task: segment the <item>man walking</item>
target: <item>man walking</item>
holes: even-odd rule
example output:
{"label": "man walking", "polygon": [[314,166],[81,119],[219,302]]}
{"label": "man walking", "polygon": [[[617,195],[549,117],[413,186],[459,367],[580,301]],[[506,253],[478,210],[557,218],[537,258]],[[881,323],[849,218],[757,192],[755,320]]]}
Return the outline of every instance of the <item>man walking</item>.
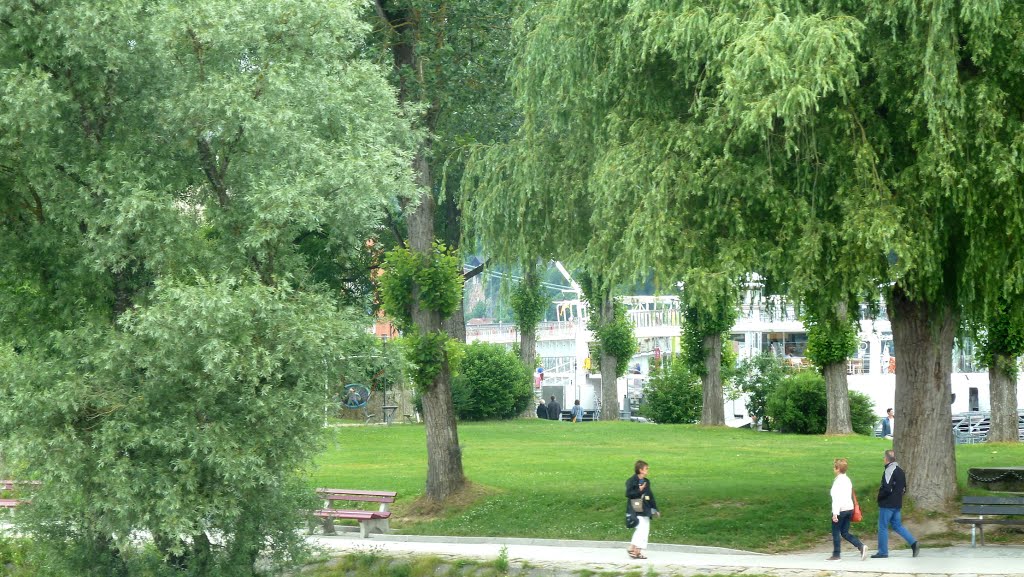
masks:
{"label": "man walking", "polygon": [[901,511],[903,496],[906,490],[906,477],[904,472],[899,466],[895,459],[895,454],[893,450],[885,450],[884,455],[885,466],[877,498],[879,511],[878,524],[878,552],[870,556],[874,558],[888,558],[888,533],[890,525],[911,547],[913,557],[917,557],[919,553],[919,544],[913,536],[901,523]]}

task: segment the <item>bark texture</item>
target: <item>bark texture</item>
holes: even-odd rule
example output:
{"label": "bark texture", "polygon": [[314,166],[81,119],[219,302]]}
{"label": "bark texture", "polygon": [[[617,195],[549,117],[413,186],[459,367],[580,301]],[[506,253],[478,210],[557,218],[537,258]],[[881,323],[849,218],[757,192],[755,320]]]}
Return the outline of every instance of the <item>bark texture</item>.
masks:
{"label": "bark texture", "polygon": [[[846,360],[825,365],[822,370],[826,386],[827,404],[827,417],[826,434],[831,435],[851,434],[853,430],[849,402],[849,396],[846,366]],[[839,301],[834,309],[839,326],[845,324],[848,318],[847,306],[844,301]]]}
{"label": "bark texture", "polygon": [[826,385],[828,414],[826,431],[826,435],[844,435],[853,433],[850,411],[846,361],[828,364],[822,369]]}
{"label": "bark texture", "polygon": [[701,424],[709,426],[725,426],[724,403],[724,396],[721,371],[722,349],[722,337],[720,333],[705,335],[702,342],[703,349],[705,353],[704,364],[705,371],[701,378],[703,396],[702,407]]}
{"label": "bark texture", "polygon": [[895,423],[894,448],[897,460],[907,474],[908,494],[918,508],[927,511],[943,511],[956,495],[956,465],[953,436],[951,432],[951,390],[952,348],[959,317],[950,303],[936,304],[910,300],[897,285],[893,291],[889,308],[891,317],[894,343],[898,354],[898,369],[895,376]]}
{"label": "bark texture", "polygon": [[534,377],[536,364],[536,330],[524,330],[520,329],[520,354],[521,362],[531,371],[531,378]]}
{"label": "bark texture", "polygon": [[989,369],[991,418],[988,438],[988,442],[1019,442],[1017,391],[1016,375],[1007,371],[1006,367],[1014,366],[1013,360],[1001,355],[996,355],[993,364]]}
{"label": "bark texture", "polygon": [[[618,361],[617,357],[606,353],[602,346],[600,358],[601,378],[601,419],[606,420],[617,420],[619,416],[619,402],[617,384],[617,365]],[[614,322],[614,299],[609,291],[602,294],[600,310],[600,321],[603,326]]]}

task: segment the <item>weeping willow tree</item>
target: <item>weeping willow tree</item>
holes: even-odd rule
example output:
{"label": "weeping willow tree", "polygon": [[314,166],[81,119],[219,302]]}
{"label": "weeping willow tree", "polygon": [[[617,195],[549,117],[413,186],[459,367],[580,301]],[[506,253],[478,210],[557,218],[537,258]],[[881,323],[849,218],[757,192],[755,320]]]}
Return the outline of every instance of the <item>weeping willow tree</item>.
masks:
{"label": "weeping willow tree", "polygon": [[854,295],[886,292],[900,364],[896,379],[896,408],[905,427],[894,448],[908,472],[911,494],[922,509],[940,509],[955,493],[955,459],[949,430],[952,342],[961,315],[991,309],[1000,293],[1018,293],[1024,277],[1021,243],[1007,242],[1024,232],[1024,198],[1013,193],[1022,183],[1022,60],[1014,49],[1022,41],[1022,5],[1002,1],[782,0],[557,0],[541,3],[523,19],[516,64],[516,97],[525,119],[517,142],[478,154],[490,171],[479,207],[491,215],[504,208],[510,230],[534,236],[585,219],[585,260],[597,260],[618,274],[652,266],[696,283],[724,272],[763,271],[792,292],[834,305]]}

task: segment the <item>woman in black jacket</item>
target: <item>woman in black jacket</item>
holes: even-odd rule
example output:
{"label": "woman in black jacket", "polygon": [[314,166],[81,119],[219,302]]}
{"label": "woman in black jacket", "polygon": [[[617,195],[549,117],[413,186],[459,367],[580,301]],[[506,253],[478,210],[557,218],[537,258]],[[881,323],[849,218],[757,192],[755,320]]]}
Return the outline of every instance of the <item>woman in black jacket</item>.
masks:
{"label": "woman in black jacket", "polygon": [[637,460],[634,466],[635,474],[626,481],[627,511],[632,510],[632,500],[639,499],[642,505],[640,511],[635,511],[639,522],[634,532],[628,551],[631,557],[639,559],[647,559],[642,550],[647,549],[650,527],[650,519],[654,516],[660,516],[652,490],[650,481],[647,477],[649,470],[648,464],[642,460]]}

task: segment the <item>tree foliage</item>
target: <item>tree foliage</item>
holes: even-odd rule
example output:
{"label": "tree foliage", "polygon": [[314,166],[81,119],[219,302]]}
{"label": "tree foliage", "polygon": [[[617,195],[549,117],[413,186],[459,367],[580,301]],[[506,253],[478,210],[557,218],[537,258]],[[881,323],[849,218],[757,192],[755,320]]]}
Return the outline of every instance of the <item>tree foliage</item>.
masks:
{"label": "tree foliage", "polygon": [[405,248],[396,248],[388,253],[382,267],[382,273],[379,283],[383,309],[401,331],[412,328],[412,317],[414,305],[433,311],[444,317],[450,316],[461,303],[461,297],[463,281],[458,258],[440,242],[435,242],[433,251],[428,254],[421,254]]}
{"label": "tree foliage", "polygon": [[4,326],[0,370],[0,432],[16,466],[44,484],[23,519],[54,557],[54,574],[124,575],[138,534],[149,534],[168,571],[184,574],[253,575],[258,557],[272,563],[297,561],[303,545],[295,531],[309,491],[296,475],[316,451],[325,389],[350,368],[366,322],[344,304],[366,305],[365,297],[344,291],[350,274],[365,275],[367,240],[377,236],[386,205],[413,193],[409,167],[414,136],[381,69],[364,58],[366,27],[354,2],[294,1],[123,2],[101,6],[59,1],[0,5],[0,325]]}
{"label": "tree foliage", "polygon": [[[724,342],[728,342],[730,333],[738,314],[738,309],[732,300],[719,301],[719,306],[715,307],[684,306],[682,316],[683,320],[681,346],[682,358],[693,374],[703,375],[707,372],[705,360],[707,355],[704,344],[705,337],[709,335],[722,335]],[[735,365],[736,356],[730,348],[723,348],[720,364],[721,369],[730,374]]]}
{"label": "tree foliage", "polygon": [[521,332],[535,332],[549,305],[550,301],[540,284],[540,277],[536,273],[525,276],[522,282],[512,288],[509,298],[509,302],[515,316],[515,320]]}
{"label": "tree foliage", "polygon": [[980,350],[979,359],[982,365],[991,367],[1002,361],[1006,366],[1002,368],[1010,374],[1017,374],[1017,359],[1024,354],[1024,308],[1017,301],[1012,302],[1004,298],[995,306],[984,324],[975,324],[973,333],[977,339],[978,345]]}
{"label": "tree foliage", "polygon": [[859,344],[859,335],[856,321],[851,319],[839,320],[832,315],[820,321],[816,316],[805,313],[802,320],[804,325],[807,329],[807,336],[808,340],[805,355],[818,367],[839,363],[845,363],[856,351]]}
{"label": "tree foliage", "polygon": [[632,324],[627,316],[625,305],[615,300],[612,322],[601,322],[600,315],[595,311],[591,310],[588,328],[592,331],[598,344],[599,349],[602,353],[615,358],[615,376],[623,376],[628,369],[630,360],[636,352],[638,347]]}

